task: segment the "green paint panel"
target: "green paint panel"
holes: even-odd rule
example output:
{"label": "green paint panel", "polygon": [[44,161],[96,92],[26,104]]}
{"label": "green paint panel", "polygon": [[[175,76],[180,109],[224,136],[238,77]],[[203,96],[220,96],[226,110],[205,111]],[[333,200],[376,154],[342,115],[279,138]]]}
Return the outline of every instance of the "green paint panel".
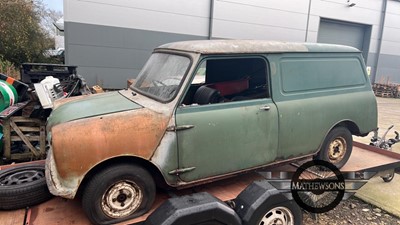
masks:
{"label": "green paint panel", "polygon": [[286,158],[318,151],[326,135],[334,126],[343,121],[351,121],[358,126],[361,134],[367,133],[376,128],[377,124],[377,110],[376,101],[367,76],[360,53],[351,54],[337,53],[323,54],[319,53],[313,54],[288,54],[283,55],[270,55],[269,59],[276,62],[276,73],[282,76],[272,76],[272,94],[279,113],[279,144],[278,157]]}
{"label": "green paint panel", "polygon": [[143,107],[127,99],[117,92],[107,92],[109,93],[90,95],[83,99],[78,100],[66,103],[62,105],[53,111],[49,117],[47,123],[47,127],[50,128],[55,125],[62,123],[79,119],[97,116],[112,113],[136,109],[142,108]]}
{"label": "green paint panel", "polygon": [[[193,171],[185,173],[180,176],[184,181],[191,181],[203,178],[241,170],[269,163],[276,159],[278,139],[278,125],[277,110],[271,99],[260,99],[247,101],[205,105],[199,106],[181,107],[177,109],[176,120],[177,125],[194,125],[194,128],[178,131],[177,130],[180,168],[197,167]],[[263,106],[270,106],[269,110],[259,109]]]}
{"label": "green paint panel", "polygon": [[281,62],[281,69],[283,92],[287,93],[294,92],[316,90],[324,90],[332,88],[355,86],[360,85],[364,85],[366,81],[361,65],[357,58],[335,58],[332,57],[328,58],[307,58],[303,59],[293,58],[284,58]]}
{"label": "green paint panel", "polygon": [[328,132],[337,124],[342,121],[352,121],[359,126],[361,133],[367,133],[376,126],[377,122],[376,118],[371,115],[377,115],[375,100],[372,92],[366,91],[355,92],[343,91],[345,93],[314,97],[300,99],[296,99],[285,101],[281,101],[277,103],[279,109],[280,123],[279,138],[280,136],[279,156],[285,158],[298,155],[315,152],[318,150]]}

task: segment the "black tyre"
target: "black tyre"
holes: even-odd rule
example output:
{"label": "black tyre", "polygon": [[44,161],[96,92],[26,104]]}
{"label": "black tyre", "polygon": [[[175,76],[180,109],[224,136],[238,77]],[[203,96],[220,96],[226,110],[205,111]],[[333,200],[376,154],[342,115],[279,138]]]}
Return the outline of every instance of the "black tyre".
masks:
{"label": "black tyre", "polygon": [[43,202],[48,200],[53,197],[49,192],[46,184],[45,173],[45,165],[40,165],[34,164],[30,165],[18,166],[8,169],[0,171],[0,209],[6,210],[10,210],[23,208],[35,205]]}
{"label": "black tyre", "polygon": [[272,205],[267,201],[258,208],[257,208],[251,216],[249,221],[243,225],[259,225],[272,224],[293,225],[298,225],[302,224],[302,212],[298,205],[293,201],[287,201]]}
{"label": "black tyre", "polygon": [[393,179],[395,175],[394,169],[393,171],[383,176],[380,177],[382,178],[384,182],[391,182]]}
{"label": "black tyre", "polygon": [[323,144],[319,152],[315,158],[319,160],[323,160],[333,164],[338,168],[343,167],[348,160],[351,154],[352,150],[352,135],[348,129],[344,127],[336,127],[330,131],[325,139]]}
{"label": "black tyre", "polygon": [[141,167],[136,165],[126,164],[122,164],[108,167],[97,173],[91,178],[84,190],[82,200],[83,209],[92,223],[97,224],[108,224],[120,222],[129,219],[137,217],[147,212],[151,207],[154,201],[156,189],[154,181],[150,173]]}

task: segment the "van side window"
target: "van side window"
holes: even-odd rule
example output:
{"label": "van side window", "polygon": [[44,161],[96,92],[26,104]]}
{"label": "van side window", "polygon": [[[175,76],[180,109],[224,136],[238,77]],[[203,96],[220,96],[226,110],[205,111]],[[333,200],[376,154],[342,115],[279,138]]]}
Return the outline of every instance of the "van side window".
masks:
{"label": "van side window", "polygon": [[316,58],[283,58],[280,63],[281,69],[282,88],[285,93],[304,92],[319,90],[325,90],[364,85],[366,80],[363,68],[359,59],[355,57],[351,58],[337,57],[339,58],[327,57]]}
{"label": "van side window", "polygon": [[184,105],[200,105],[221,103],[247,100],[270,97],[267,82],[267,65],[265,60],[259,57],[250,57],[248,58],[214,58],[203,60],[196,70],[194,78],[183,102]]}

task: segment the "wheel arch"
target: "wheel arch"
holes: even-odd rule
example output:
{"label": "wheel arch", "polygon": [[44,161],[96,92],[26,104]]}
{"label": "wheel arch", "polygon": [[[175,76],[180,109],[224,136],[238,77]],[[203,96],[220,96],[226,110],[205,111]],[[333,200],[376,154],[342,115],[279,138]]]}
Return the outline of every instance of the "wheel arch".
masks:
{"label": "wheel arch", "polygon": [[316,155],[317,154],[320,152],[324,142],[329,133],[334,129],[338,127],[344,127],[348,129],[352,135],[362,135],[360,132],[359,128],[355,122],[350,120],[344,120],[338,122],[332,126],[331,127],[325,134],[324,137],[320,143],[320,144],[317,150],[314,154]]}
{"label": "wheel arch", "polygon": [[339,122],[334,126],[330,129],[330,131],[335,128],[340,126],[345,127],[349,130],[352,135],[361,135],[360,130],[358,126],[354,121],[349,120],[345,120],[340,122]]}
{"label": "wheel arch", "polygon": [[145,159],[133,156],[116,156],[118,157],[111,158],[104,161],[98,164],[94,167],[88,172],[85,175],[82,181],[79,186],[77,193],[78,196],[81,197],[84,189],[85,188],[87,183],[92,176],[100,171],[105,168],[114,165],[125,163],[133,164],[141,166],[149,172],[153,178],[155,182],[157,187],[161,187],[165,188],[169,186],[165,180],[160,170],[153,164]]}

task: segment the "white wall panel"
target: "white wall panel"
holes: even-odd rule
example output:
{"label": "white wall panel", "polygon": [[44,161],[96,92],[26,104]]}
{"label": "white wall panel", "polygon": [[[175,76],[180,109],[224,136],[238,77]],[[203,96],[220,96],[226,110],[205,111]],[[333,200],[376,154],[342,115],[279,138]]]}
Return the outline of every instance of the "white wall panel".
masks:
{"label": "white wall panel", "polygon": [[318,32],[314,31],[309,31],[308,33],[307,42],[312,42],[316,43],[318,39]]}
{"label": "white wall panel", "polygon": [[[396,55],[400,55],[400,42],[395,42],[387,41],[383,40],[381,50],[381,54]],[[400,63],[399,61],[398,63]]]}
{"label": "white wall panel", "polygon": [[318,32],[319,28],[320,18],[319,16],[311,15],[310,14],[309,23],[309,27],[308,29],[309,31]]}
{"label": "white wall panel", "polygon": [[293,41],[300,42],[304,41],[305,31],[295,30],[286,28],[272,27],[250,24],[241,24],[236,22],[216,20],[214,23],[214,32],[213,37],[218,38],[243,39],[264,39],[268,40],[289,41]]}
{"label": "white wall panel", "polygon": [[[386,27],[384,29],[384,34],[383,39],[386,41],[396,42],[400,43],[400,28],[396,28]],[[400,24],[400,21],[399,22]],[[399,53],[400,55],[400,52]]]}
{"label": "white wall panel", "polygon": [[99,0],[93,0],[89,1],[83,0],[66,0],[65,9],[65,22],[74,22],[92,24],[97,25],[110,26],[148,30],[204,36],[208,36],[209,18],[209,1],[187,0],[178,0],[170,1],[154,0],[150,1],[142,0],[133,1],[129,0],[117,0],[113,1]]}
{"label": "white wall panel", "polygon": [[[384,0],[350,0],[351,3],[355,3],[357,5],[353,7],[368,9],[375,10],[380,10],[382,5],[382,1]],[[334,3],[340,5],[344,5],[347,7],[348,7],[347,0],[320,0],[321,2]]]}
{"label": "white wall panel", "polygon": [[309,0],[296,0],[295,5],[293,1],[294,0],[278,0],[280,1],[274,0],[216,0],[216,2],[236,3],[238,4],[252,6],[260,8],[273,9],[290,12],[305,13],[307,13],[309,4]]}
{"label": "white wall panel", "polygon": [[306,26],[307,16],[306,14],[298,13],[275,9],[246,5],[224,1],[216,1],[215,5],[214,18],[216,20],[222,20],[243,23],[253,24],[257,25],[275,27],[290,28],[300,30],[305,30]]}
{"label": "white wall panel", "polygon": [[[249,1],[231,0],[215,0],[215,6],[213,26],[213,37],[220,38],[262,39],[289,41],[304,41],[307,19],[308,1],[302,1],[296,6],[289,7],[291,11],[286,8],[282,8],[284,3],[277,1],[263,1],[253,0]],[[297,5],[295,4],[288,4],[288,1],[282,1],[289,5]],[[302,13],[298,12],[301,10],[306,10]],[[256,7],[258,3],[261,7]],[[281,6],[281,10],[277,8]]]}
{"label": "white wall panel", "polygon": [[[396,28],[400,29],[400,14],[396,14],[388,13],[386,15],[385,22],[385,26],[389,27]],[[400,1],[398,4],[400,5]]]}
{"label": "white wall panel", "polygon": [[112,6],[117,6],[127,8],[133,8],[151,11],[165,12],[173,14],[179,14],[191,16],[204,17],[209,17],[209,1],[200,0],[202,1],[194,0],[168,0],[170,1],[162,0],[74,0],[76,1],[94,3],[102,4]]}
{"label": "white wall panel", "polygon": [[388,3],[387,12],[393,14],[400,15],[400,2],[397,0],[388,0],[387,5]]}

